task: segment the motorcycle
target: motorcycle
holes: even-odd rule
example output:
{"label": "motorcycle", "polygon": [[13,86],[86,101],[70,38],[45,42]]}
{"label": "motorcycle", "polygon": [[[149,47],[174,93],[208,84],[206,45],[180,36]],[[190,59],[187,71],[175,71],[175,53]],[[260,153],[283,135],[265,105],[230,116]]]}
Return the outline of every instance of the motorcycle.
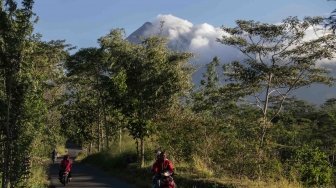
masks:
{"label": "motorcycle", "polygon": [[54,165],[57,159],[57,152],[55,150],[51,153],[51,158]]}
{"label": "motorcycle", "polygon": [[68,182],[69,184],[69,177],[68,179],[69,172],[65,171],[62,176],[60,180],[60,182],[65,186]]}
{"label": "motorcycle", "polygon": [[52,156],[52,161],[54,165],[57,159],[57,155],[53,155],[55,156]]}
{"label": "motorcycle", "polygon": [[168,171],[165,171],[163,172],[159,175],[160,176],[155,178],[155,183],[154,187],[157,188],[175,188],[176,186],[176,185],[172,176],[172,172]]}

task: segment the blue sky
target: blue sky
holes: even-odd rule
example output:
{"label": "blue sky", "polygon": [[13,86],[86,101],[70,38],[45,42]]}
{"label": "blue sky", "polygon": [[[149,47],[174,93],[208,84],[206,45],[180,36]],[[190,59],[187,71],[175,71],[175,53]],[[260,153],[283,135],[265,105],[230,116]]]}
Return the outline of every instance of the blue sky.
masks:
{"label": "blue sky", "polygon": [[68,43],[80,48],[97,46],[97,39],[106,34],[113,28],[125,28],[127,36],[142,25],[145,21],[152,21],[160,14],[170,14],[195,24],[207,23],[217,27],[223,25],[234,26],[234,21],[238,19],[249,19],[272,23],[280,22],[284,18],[288,16],[297,16],[301,18],[305,16],[327,16],[332,10],[336,8],[336,2],[324,0],[222,0],[94,0],[35,0],[34,12],[39,16],[39,21],[35,26],[35,31],[42,34],[44,40],[50,40],[65,39]]}

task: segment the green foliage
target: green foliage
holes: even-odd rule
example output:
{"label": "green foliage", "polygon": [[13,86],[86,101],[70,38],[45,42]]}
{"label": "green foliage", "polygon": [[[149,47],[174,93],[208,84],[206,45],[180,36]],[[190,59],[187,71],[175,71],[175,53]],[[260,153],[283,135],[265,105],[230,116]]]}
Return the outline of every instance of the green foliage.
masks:
{"label": "green foliage", "polygon": [[199,145],[204,142],[202,135],[202,131],[205,127],[199,119],[198,121],[197,117],[189,111],[177,108],[172,110],[164,119],[158,126],[159,141],[160,145],[167,149],[171,155],[175,160],[180,161],[191,161],[194,154],[200,149]]}
{"label": "green foliage", "polygon": [[152,37],[145,40],[140,44],[132,44],[123,39],[123,35],[122,30],[113,30],[111,33],[100,39],[100,43],[104,52],[108,54],[107,62],[112,83],[112,87],[117,94],[112,96],[117,96],[119,100],[123,102],[120,106],[123,114],[127,117],[127,127],[131,135],[136,139],[140,140],[142,158],[143,156],[143,144],[144,138],[154,133],[155,127],[154,120],[167,109],[169,109],[190,87],[190,79],[189,70],[186,63],[191,56],[189,53],[184,53],[174,52],[167,48],[166,41],[159,37]]}
{"label": "green foliage", "polygon": [[78,99],[74,102],[70,102],[69,104],[63,106],[62,111],[61,128],[62,126],[61,132],[68,138],[77,143],[81,144],[85,144],[89,143],[94,139],[96,134],[93,131],[95,127],[94,126],[96,119],[96,113],[95,103],[91,99],[86,96],[80,96],[84,93],[76,93],[75,96]]}
{"label": "green foliage", "polygon": [[64,59],[67,54],[65,50],[66,45],[61,41],[42,42],[39,35],[32,35],[35,16],[32,10],[33,5],[33,1],[29,0],[20,1],[21,5],[12,0],[8,0],[1,3],[0,14],[0,26],[1,30],[0,37],[0,77],[1,81],[0,88],[0,102],[2,105],[0,116],[2,126],[0,130],[1,145],[2,170],[2,187],[7,187],[24,186],[29,178],[27,175],[31,170],[29,165],[21,165],[30,161],[34,167],[36,161],[30,159],[34,157],[39,157],[49,153],[52,149],[49,145],[55,137],[49,138],[50,128],[55,124],[48,115],[58,113],[52,109],[47,116],[47,109],[54,103],[45,95],[52,90],[48,83],[52,82],[57,83],[56,78],[61,75],[57,65]]}
{"label": "green foliage", "polygon": [[226,87],[238,90],[242,97],[251,96],[255,98],[255,104],[262,112],[256,122],[260,124],[259,144],[257,150],[258,162],[257,160],[259,180],[263,176],[267,163],[268,159],[273,159],[271,152],[273,147],[270,144],[269,132],[273,125],[273,120],[279,115],[286,100],[293,90],[316,83],[329,84],[333,83],[334,78],[328,75],[328,71],[324,68],[316,65],[318,61],[323,60],[330,59],[334,57],[335,52],[332,46],[336,39],[335,35],[328,33],[309,40],[305,39],[309,28],[319,25],[324,20],[318,17],[316,18],[307,17],[302,21],[295,17],[289,17],[280,24],[272,24],[262,23],[251,20],[250,21],[240,20],[236,21],[237,26],[233,28],[223,27],[223,30],[229,34],[217,40],[223,44],[234,47],[240,51],[246,58],[242,61],[234,61],[224,66],[225,77],[229,82]]}
{"label": "green foliage", "polygon": [[[223,27],[223,30],[229,33],[217,41],[235,47],[245,55],[246,59],[242,62],[235,61],[225,67],[225,74],[228,80],[233,81],[227,85],[233,87],[238,87],[247,94],[255,95],[257,100],[257,104],[262,107],[264,115],[267,111],[267,107],[273,102],[269,99],[276,99],[272,101],[284,101],[292,90],[315,83],[332,83],[332,77],[327,75],[327,70],[316,66],[317,61],[323,59],[329,59],[333,57],[334,51],[328,43],[335,40],[335,35],[327,35],[306,41],[304,39],[307,29],[311,26],[318,25],[322,20],[318,18],[307,18],[301,21],[294,17],[286,18],[281,24],[275,25],[249,21],[238,20],[236,28],[229,28]],[[274,103],[281,106],[282,102]],[[259,95],[265,95],[260,99]]]}
{"label": "green foliage", "polygon": [[332,181],[333,174],[332,169],[329,164],[326,155],[321,151],[317,148],[314,149],[306,145],[305,146],[299,149],[295,154],[294,160],[295,160],[294,166],[297,170],[299,174],[300,179],[307,185],[310,186],[317,185],[321,186],[322,185],[329,185]]}
{"label": "green foliage", "polygon": [[188,88],[188,79],[186,79],[186,71],[183,67],[190,56],[188,53],[179,53],[171,52],[166,46],[166,42],[162,39],[156,37],[147,39],[140,45],[131,44],[121,38],[123,37],[119,30],[114,30],[108,35],[100,39],[103,48],[113,57],[109,62],[111,70],[113,85],[117,86],[119,93],[122,93],[123,111],[127,116],[132,118],[130,125],[131,134],[136,138],[142,138],[150,132],[150,124],[154,117],[164,109],[170,106],[175,98]]}
{"label": "green foliage", "polygon": [[26,186],[28,187],[35,188],[39,188],[48,187],[48,185],[47,178],[48,180],[47,173],[47,169],[46,165],[40,164],[39,165],[33,166],[31,170],[31,176],[28,181]]}
{"label": "green foliage", "polygon": [[231,113],[237,109],[236,103],[240,95],[234,90],[230,90],[225,86],[223,86],[223,82],[219,78],[224,76],[219,74],[220,70],[219,64],[220,64],[219,60],[216,56],[207,66],[207,71],[203,74],[203,78],[201,81],[201,85],[192,92],[191,101],[192,110],[198,113],[207,113],[213,115],[217,117],[224,118]]}
{"label": "green foliage", "polygon": [[[64,102],[62,105],[62,122],[61,120],[62,133],[66,135],[68,139],[81,145],[86,145],[91,147],[95,142],[99,152],[103,148],[109,148],[109,139],[112,134],[111,131],[117,125],[114,125],[115,120],[113,116],[118,117],[118,110],[113,102],[113,96],[110,96],[111,83],[107,71],[107,67],[105,62],[106,54],[99,48],[86,48],[80,50],[68,58],[65,64],[66,71],[68,69],[66,83],[69,92],[64,94]],[[102,139],[104,135],[105,140]]]}
{"label": "green foliage", "polygon": [[[168,150],[171,158],[178,162],[187,162],[191,167],[197,171],[202,172],[198,167],[203,166],[205,174],[214,173],[214,175],[219,176],[224,173],[240,177],[245,177],[256,178],[256,173],[257,153],[256,149],[258,144],[259,125],[255,123],[256,113],[256,109],[247,108],[243,109],[237,114],[231,114],[230,118],[220,119],[214,118],[201,113],[196,114],[189,110],[181,108],[174,108],[162,118],[162,122],[158,126],[158,141],[160,145]],[[273,167],[268,167],[267,174],[272,174]],[[196,163],[189,162],[194,161],[195,157],[203,160]],[[269,163],[270,164],[277,160],[271,161],[268,157]]]}

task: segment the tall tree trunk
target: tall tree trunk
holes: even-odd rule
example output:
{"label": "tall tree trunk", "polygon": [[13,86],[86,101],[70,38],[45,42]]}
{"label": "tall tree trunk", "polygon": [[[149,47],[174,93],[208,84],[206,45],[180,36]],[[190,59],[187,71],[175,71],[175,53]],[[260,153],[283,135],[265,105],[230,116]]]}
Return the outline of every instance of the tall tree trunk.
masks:
{"label": "tall tree trunk", "polygon": [[[98,113],[98,147],[98,152],[102,151],[101,150],[101,147],[104,146],[103,133],[103,126],[106,129],[106,125],[105,116],[104,118],[103,116],[104,121],[104,125],[102,126],[101,125],[101,108],[103,105],[102,99],[102,95],[100,90],[99,87],[100,83],[99,85],[100,68],[101,67],[97,66],[95,67],[96,71],[96,76],[95,74],[96,80],[96,88],[98,88],[97,91],[97,99],[98,105],[97,103]],[[104,117],[105,115],[105,111],[103,106],[103,111]]]}
{"label": "tall tree trunk", "polygon": [[144,167],[144,139],[143,136],[140,140],[141,150],[140,156],[141,154],[140,158],[141,156],[140,160],[141,159],[140,163],[141,161],[140,166],[140,167]]}
{"label": "tall tree trunk", "polygon": [[88,150],[89,154],[92,154],[92,147],[93,145],[92,140],[89,145],[89,152]]}
{"label": "tall tree trunk", "polygon": [[262,131],[261,134],[259,147],[257,152],[258,154],[258,178],[260,182],[263,172],[262,165],[264,154],[264,142],[268,125],[268,121],[267,116],[269,99],[270,91],[272,80],[272,73],[269,74],[267,85],[268,84],[266,89],[264,105],[263,110],[263,114],[262,129],[261,127]]}
{"label": "tall tree trunk", "polygon": [[101,126],[100,136],[101,140],[100,138],[101,142],[101,146],[100,146],[102,151],[103,150],[105,149],[104,146],[105,142],[104,144],[105,141],[104,136],[104,128],[102,124]]}
{"label": "tall tree trunk", "polygon": [[97,134],[98,132],[98,138],[97,136],[98,140],[97,139],[98,144],[97,142],[98,148],[98,152],[102,151],[101,150],[101,141],[102,143],[101,132],[102,132],[101,127],[100,112],[99,97],[98,100],[98,104],[97,106],[98,110],[97,119],[98,129]]}
{"label": "tall tree trunk", "polygon": [[[2,175],[2,188],[8,188],[9,183],[8,180],[9,180],[8,176],[9,170],[8,172],[9,168],[9,151],[8,153],[9,148],[9,144],[7,140],[3,143],[5,143],[4,152],[4,159]],[[8,139],[7,137],[6,139]]]}
{"label": "tall tree trunk", "polygon": [[267,117],[268,107],[270,91],[272,79],[272,74],[270,74],[268,80],[268,84],[266,90],[265,96],[265,100],[263,110],[263,117],[262,132],[260,142],[260,147],[263,147],[263,145],[266,133],[267,126],[268,122]]}
{"label": "tall tree trunk", "polygon": [[122,143],[122,130],[120,126],[119,131],[119,153],[121,153],[121,149],[122,145],[121,147]]}
{"label": "tall tree trunk", "polygon": [[[0,136],[2,142],[1,143],[1,165],[2,163],[1,172],[2,178],[1,176],[2,187],[4,187],[5,177],[5,163],[6,145],[7,144],[6,141],[7,139],[4,131],[6,130],[3,130],[2,134]],[[6,85],[6,83],[4,78],[4,88]],[[2,11],[2,6],[0,6],[0,11]],[[6,119],[8,116],[8,112],[7,110],[7,114]]]}
{"label": "tall tree trunk", "polygon": [[[97,122],[98,124],[98,132],[97,130],[98,134],[97,141],[97,148],[99,153],[101,149],[101,147],[100,149],[101,141],[101,137],[100,139],[101,134],[100,133],[100,129],[101,129],[99,121]],[[98,121],[99,119],[99,114],[98,116]]]}
{"label": "tall tree trunk", "polygon": [[106,117],[107,118],[105,105],[103,105],[103,118],[105,130],[105,147],[108,151],[109,147],[109,138],[110,130],[108,124],[107,126],[107,121]]}
{"label": "tall tree trunk", "polygon": [[[3,135],[3,132],[1,132],[0,135],[1,142],[0,143],[1,143],[0,158],[0,163],[2,166],[1,165],[1,169],[0,171],[2,175],[4,171],[4,152],[5,154],[4,149],[5,145],[4,141],[5,143],[5,139]],[[2,180],[3,176],[1,176],[1,183],[3,179]]]}
{"label": "tall tree trunk", "polygon": [[138,162],[140,161],[140,155],[139,148],[139,144],[138,139],[135,139],[136,145],[136,154]]}
{"label": "tall tree trunk", "polygon": [[8,188],[10,181],[9,183],[10,172],[9,165],[10,161],[11,147],[10,148],[11,142],[10,123],[10,117],[11,99],[11,81],[10,83],[11,77],[7,78],[6,88],[7,92],[7,105],[6,124],[5,123],[6,131],[6,136],[4,150],[4,158],[2,178],[2,187],[4,188]]}

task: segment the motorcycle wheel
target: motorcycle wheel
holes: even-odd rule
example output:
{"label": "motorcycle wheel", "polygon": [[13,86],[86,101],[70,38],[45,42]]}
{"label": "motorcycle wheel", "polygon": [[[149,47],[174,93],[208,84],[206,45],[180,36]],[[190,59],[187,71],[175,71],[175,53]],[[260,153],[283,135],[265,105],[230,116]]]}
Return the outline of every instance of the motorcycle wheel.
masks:
{"label": "motorcycle wheel", "polygon": [[67,184],[68,180],[68,176],[63,176],[62,180],[62,184],[65,186]]}

